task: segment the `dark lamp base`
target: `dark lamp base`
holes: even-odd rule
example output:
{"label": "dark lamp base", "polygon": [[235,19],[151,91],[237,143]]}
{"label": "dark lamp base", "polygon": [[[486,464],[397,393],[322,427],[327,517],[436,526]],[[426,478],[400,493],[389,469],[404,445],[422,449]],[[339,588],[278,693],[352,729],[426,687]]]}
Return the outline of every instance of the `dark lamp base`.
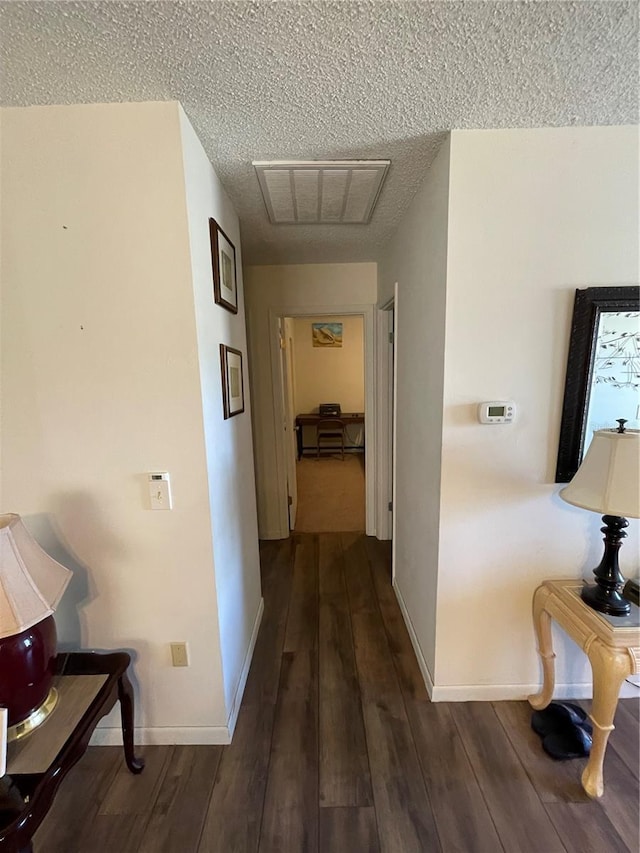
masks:
{"label": "dark lamp base", "polygon": [[55,687],[52,687],[44,701],[40,706],[30,713],[28,717],[13,726],[9,727],[7,731],[7,742],[9,743],[27,736],[45,721],[56,707],[58,700],[58,692]]}
{"label": "dark lamp base", "polygon": [[604,551],[602,559],[599,565],[593,572],[595,579],[596,585],[583,588],[581,596],[585,603],[597,611],[613,616],[627,616],[630,612],[630,603],[621,596],[624,579],[620,571],[618,563],[618,553],[623,540],[626,536],[625,529],[628,525],[628,521],[622,516],[603,515],[602,520],[604,524],[600,531],[604,534]]}
{"label": "dark lamp base", "polygon": [[584,587],[581,592],[581,597],[583,601],[596,611],[613,616],[625,616],[630,614],[630,603],[624,599],[617,590],[608,590],[596,585],[589,585]]}
{"label": "dark lamp base", "polygon": [[54,617],[50,615],[40,622],[15,635],[0,639],[0,706],[8,709],[8,729],[28,719],[39,710],[49,695],[52,685],[55,666],[56,650],[56,631]]}

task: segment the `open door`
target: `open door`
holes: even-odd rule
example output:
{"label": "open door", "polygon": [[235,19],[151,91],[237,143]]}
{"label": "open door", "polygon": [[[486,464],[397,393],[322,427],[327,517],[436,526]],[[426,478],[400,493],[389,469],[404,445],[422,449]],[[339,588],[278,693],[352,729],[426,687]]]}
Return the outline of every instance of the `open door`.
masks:
{"label": "open door", "polygon": [[295,419],[296,414],[295,405],[295,386],[293,368],[293,338],[290,318],[280,318],[280,343],[282,382],[284,402],[284,424],[287,482],[289,525],[290,532],[295,526],[297,507],[297,478],[296,469],[297,449]]}

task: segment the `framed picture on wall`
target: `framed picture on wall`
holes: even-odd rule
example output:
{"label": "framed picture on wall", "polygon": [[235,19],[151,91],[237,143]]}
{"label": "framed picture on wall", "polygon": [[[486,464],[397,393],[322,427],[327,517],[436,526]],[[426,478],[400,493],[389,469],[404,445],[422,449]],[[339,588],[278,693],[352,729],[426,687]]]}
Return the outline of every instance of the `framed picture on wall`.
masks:
{"label": "framed picture on wall", "polygon": [[214,219],[210,217],[209,224],[215,302],[233,313],[238,313],[237,285],[235,247],[219,225]]}
{"label": "framed picture on wall", "polygon": [[221,370],[222,382],[224,419],[227,419],[244,411],[244,397],[242,352],[220,343]]}
{"label": "framed picture on wall", "polygon": [[342,347],[343,337],[343,324],[339,322],[329,322],[327,323],[312,323],[312,347],[332,347],[330,348]]}

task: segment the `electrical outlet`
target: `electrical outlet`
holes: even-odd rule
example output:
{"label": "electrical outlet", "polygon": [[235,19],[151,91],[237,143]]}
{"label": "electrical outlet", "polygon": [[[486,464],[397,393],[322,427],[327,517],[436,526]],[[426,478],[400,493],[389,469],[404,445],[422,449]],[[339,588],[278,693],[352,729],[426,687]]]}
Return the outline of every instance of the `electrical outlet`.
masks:
{"label": "electrical outlet", "polygon": [[186,667],[190,665],[189,662],[188,645],[186,642],[170,643],[171,650],[172,662],[173,667]]}

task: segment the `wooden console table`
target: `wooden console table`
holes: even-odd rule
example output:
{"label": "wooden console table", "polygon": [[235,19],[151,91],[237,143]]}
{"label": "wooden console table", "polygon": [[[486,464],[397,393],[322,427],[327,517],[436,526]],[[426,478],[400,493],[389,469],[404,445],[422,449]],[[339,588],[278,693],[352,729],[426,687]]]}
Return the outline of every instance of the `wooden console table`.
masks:
{"label": "wooden console table", "polygon": [[632,603],[630,617],[612,617],[598,612],[582,601],[580,594],[583,584],[575,580],[546,581],[535,591],[533,602],[533,618],[543,670],[543,684],[540,692],[528,697],[530,704],[537,710],[543,709],[551,702],[554,688],[554,654],[552,646],[551,619],[555,620],[565,631],[588,655],[593,675],[593,699],[590,717],[593,724],[593,742],[589,760],[582,776],[582,786],[590,797],[600,797],[604,792],[603,773],[603,761],[610,732],[614,729],[613,721],[622,682],[631,675],[640,673],[640,609]]}
{"label": "wooden console table", "polygon": [[[87,700],[77,709],[72,728],[60,737],[60,719],[65,717],[65,695],[71,696],[74,691],[60,690],[59,705],[45,722],[24,739],[9,745],[7,774],[0,779],[0,849],[5,853],[31,853],[33,849],[31,840],[52,804],[60,783],[69,771],[85,752],[97,723],[120,701],[125,760],[130,771],[137,774],[144,769],[144,761],[135,757],[133,744],[134,724],[133,692],[127,673],[131,657],[126,653],[73,652],[58,655],[56,661],[56,680],[60,686],[63,679],[81,686],[83,676],[90,676],[91,688],[87,693]],[[57,747],[56,737],[64,739]]]}

